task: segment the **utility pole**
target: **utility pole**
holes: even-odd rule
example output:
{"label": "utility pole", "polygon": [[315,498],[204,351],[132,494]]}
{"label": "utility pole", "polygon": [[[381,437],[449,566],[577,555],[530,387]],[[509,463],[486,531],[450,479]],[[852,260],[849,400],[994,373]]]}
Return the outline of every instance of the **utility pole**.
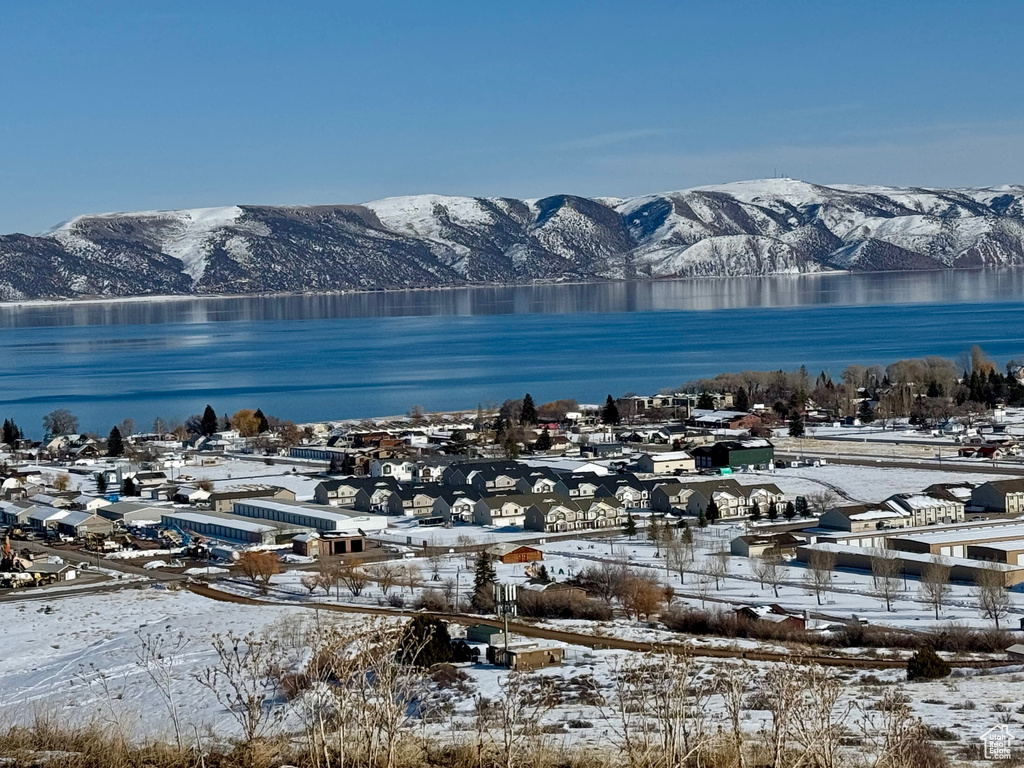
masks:
{"label": "utility pole", "polygon": [[503,618],[504,630],[504,637],[505,665],[509,664],[508,652],[509,648],[509,630],[508,625],[510,616],[516,617],[517,613],[517,586],[513,584],[506,584],[496,583],[493,587],[497,615]]}

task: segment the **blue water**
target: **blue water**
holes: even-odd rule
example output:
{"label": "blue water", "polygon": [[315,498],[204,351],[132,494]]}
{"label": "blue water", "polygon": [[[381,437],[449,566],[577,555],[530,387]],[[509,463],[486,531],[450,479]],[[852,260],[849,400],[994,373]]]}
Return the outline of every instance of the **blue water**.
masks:
{"label": "blue water", "polygon": [[932,354],[954,357],[976,342],[999,361],[1024,356],[1024,271],[805,276],[596,285],[532,286],[307,297],[303,296],[83,304],[0,306],[0,418],[13,417],[29,434],[39,434],[42,414],[62,406],[79,416],[81,428],[103,433],[126,416],[145,429],[156,415],[173,424],[211,403],[220,414],[249,406],[298,421],[405,413],[415,404],[431,410],[477,407],[530,392],[538,402],[567,396],[596,404],[609,393],[650,392],[727,370],[809,367],[838,374],[847,364],[887,363],[899,358]]}

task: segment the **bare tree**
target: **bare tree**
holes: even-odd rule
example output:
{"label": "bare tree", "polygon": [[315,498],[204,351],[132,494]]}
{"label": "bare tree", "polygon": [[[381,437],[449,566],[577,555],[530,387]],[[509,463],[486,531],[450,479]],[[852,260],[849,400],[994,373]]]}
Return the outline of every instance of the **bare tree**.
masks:
{"label": "bare tree", "polygon": [[731,746],[734,752],[734,760],[737,768],[746,768],[744,748],[745,737],[742,722],[746,709],[746,693],[753,679],[753,670],[744,662],[741,666],[726,665],[717,669],[715,673],[715,685],[724,705],[730,728]]}
{"label": "bare tree", "polygon": [[729,553],[725,551],[720,551],[715,553],[709,560],[708,565],[709,574],[714,578],[716,591],[721,589],[721,582],[728,575],[729,567]]}
{"label": "bare tree", "polygon": [[664,598],[664,591],[655,577],[645,574],[633,573],[627,581],[622,599],[623,607],[628,615],[632,615],[636,621],[649,617],[658,611]]}
{"label": "bare tree", "polygon": [[319,569],[318,578],[320,587],[325,591],[326,596],[330,596],[331,590],[336,588],[336,599],[340,599],[341,574],[340,561],[321,558],[319,562]]}
{"label": "bare tree", "polygon": [[893,551],[885,549],[879,549],[870,557],[873,591],[874,595],[885,604],[887,612],[892,610],[892,603],[899,594],[902,568],[900,560]]}
{"label": "bare tree", "polygon": [[978,570],[975,579],[974,595],[978,603],[979,610],[983,617],[993,621],[996,629],[1000,629],[1000,620],[1007,618],[1011,604],[1009,595],[1005,588],[1005,577],[1001,571],[993,569],[984,568]]}
{"label": "bare tree", "polygon": [[377,582],[381,590],[382,594],[386,597],[394,585],[398,577],[397,569],[392,563],[385,561],[376,564],[367,569],[367,573],[373,580]]}
{"label": "bare tree", "polygon": [[672,537],[667,539],[665,544],[666,550],[666,567],[679,575],[680,583],[685,583],[685,574],[687,570],[693,562],[693,550],[691,546],[688,546],[682,537]]}
{"label": "bare tree", "polygon": [[807,495],[806,498],[808,509],[815,515],[819,517],[826,513],[835,506],[839,498],[836,493],[829,489],[824,489]]}
{"label": "bare tree", "polygon": [[218,660],[214,664],[194,676],[197,681],[212,692],[218,701],[232,716],[242,732],[243,744],[251,765],[254,761],[258,741],[268,733],[270,728],[284,717],[286,709],[269,705],[278,695],[277,678],[274,674],[281,660],[281,648],[275,641],[250,633],[242,637],[230,632],[226,635],[216,634],[211,641]]}
{"label": "bare tree", "polygon": [[713,578],[703,566],[698,569],[694,585],[696,593],[701,602],[702,609],[706,608],[706,602],[711,593],[711,583]]}
{"label": "bare tree", "polygon": [[926,564],[921,574],[920,583],[920,592],[923,599],[933,607],[936,621],[939,619],[941,609],[952,590],[949,583],[951,567],[938,558]]}
{"label": "bare tree", "polygon": [[340,564],[339,571],[339,578],[349,591],[353,597],[359,597],[369,582],[369,579],[356,562],[346,561]]}
{"label": "bare tree", "polygon": [[320,577],[316,574],[306,574],[301,577],[300,580],[301,585],[308,591],[311,598],[316,589],[320,587]]}
{"label": "bare tree", "polygon": [[785,571],[781,554],[777,547],[772,547],[763,554],[760,559],[763,576],[763,580],[772,587],[775,597],[779,598],[779,588],[783,583],[785,575]]}
{"label": "bare tree", "polygon": [[238,567],[242,572],[259,590],[261,594],[267,594],[272,576],[280,572],[280,562],[278,558],[273,552],[256,550],[242,553],[238,561]]}
{"label": "bare tree", "polygon": [[135,652],[136,664],[146,673],[163,703],[174,731],[176,745],[179,752],[184,749],[183,730],[174,683],[173,669],[189,642],[183,633],[172,635],[160,633],[145,634],[141,631],[136,631],[139,642]]}
{"label": "bare tree", "polygon": [[809,589],[816,597],[818,606],[822,605],[822,595],[831,588],[833,572],[836,565],[836,557],[834,553],[826,550],[815,549],[811,551],[808,561],[808,569],[805,580]]}
{"label": "bare tree", "polygon": [[495,707],[501,738],[501,765],[505,768],[513,768],[521,764],[521,755],[527,745],[539,746],[537,742],[541,720],[556,700],[554,694],[554,680],[549,677],[534,677],[521,672],[511,672],[500,684],[502,694]]}
{"label": "bare tree", "polygon": [[402,578],[405,585],[411,593],[422,583],[422,572],[420,568],[417,564],[410,562],[406,562],[402,570]]}
{"label": "bare tree", "polygon": [[707,717],[709,701],[715,689],[715,683],[689,654],[676,652],[667,652],[633,655],[613,670],[614,710],[609,720],[628,765],[637,768],[651,766],[682,766],[691,764],[710,744],[713,738]]}

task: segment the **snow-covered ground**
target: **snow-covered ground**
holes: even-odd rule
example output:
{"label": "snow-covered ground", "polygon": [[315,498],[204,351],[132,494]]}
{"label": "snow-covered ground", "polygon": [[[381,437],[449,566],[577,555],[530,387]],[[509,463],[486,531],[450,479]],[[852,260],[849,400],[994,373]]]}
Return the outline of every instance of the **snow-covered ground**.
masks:
{"label": "snow-covered ground", "polygon": [[[84,597],[74,600],[0,605],[0,635],[5,653],[0,658],[0,699],[7,722],[26,721],[39,707],[70,723],[94,719],[120,725],[129,737],[156,736],[171,737],[166,705],[137,659],[141,636],[184,639],[184,646],[167,660],[175,703],[189,734],[214,734],[221,739],[235,732],[234,720],[192,676],[215,661],[209,638],[215,633],[284,632],[284,625],[312,619],[314,613],[281,606],[243,606],[211,601],[188,592],[150,590]],[[928,726],[949,728],[963,741],[977,739],[990,726],[1007,720],[1019,729],[1021,669],[1018,665],[981,676],[958,676],[937,682],[905,684],[899,670],[861,672],[838,669],[831,672],[845,682],[839,709],[858,704],[854,717],[862,719],[884,690],[896,685]],[[611,698],[614,672],[631,657],[630,651],[594,650],[556,643],[565,649],[564,664],[538,671],[538,677],[556,678],[560,701],[542,716],[551,740],[612,746],[619,725],[611,708],[598,706],[590,692]],[[460,738],[472,734],[477,696],[499,700],[508,672],[486,664],[462,666],[468,677],[462,689],[434,690],[434,697],[445,699],[449,715],[423,727],[440,738]],[[759,708],[744,711],[743,727],[753,735],[765,723],[768,714]],[[724,659],[697,663],[701,679],[725,668],[739,666],[741,662]],[[723,701],[712,696],[705,713],[713,722],[723,714]],[[323,614],[318,621],[360,622],[360,617]],[[769,664],[743,662],[753,675],[764,674]],[[296,725],[295,718],[285,718],[285,727]]]}

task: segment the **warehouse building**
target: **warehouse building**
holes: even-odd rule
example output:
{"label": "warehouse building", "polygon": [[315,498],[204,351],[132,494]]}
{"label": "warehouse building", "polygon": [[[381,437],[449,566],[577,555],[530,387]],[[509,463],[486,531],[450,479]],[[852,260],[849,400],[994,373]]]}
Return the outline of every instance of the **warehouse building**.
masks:
{"label": "warehouse building", "polygon": [[[973,583],[981,572],[995,572],[1001,574],[1004,587],[1011,587],[1024,582],[1024,567],[994,562],[947,557],[942,561],[950,567],[950,581]],[[796,560],[807,564],[813,551],[827,551],[835,556],[835,568],[846,568],[870,572],[872,568],[872,559],[879,556],[879,551],[834,544],[818,543],[818,544],[799,546],[796,550]],[[889,552],[896,557],[901,572],[909,576],[920,577],[925,568],[936,560],[936,556],[907,552]]]}
{"label": "warehouse building", "polygon": [[371,515],[350,516],[320,505],[276,500],[250,500],[235,502],[233,509],[234,515],[266,521],[273,521],[316,530],[321,533],[357,533],[361,535],[384,531],[388,526],[388,520],[385,516]]}
{"label": "warehouse building", "polygon": [[701,446],[693,450],[692,454],[697,468],[716,468],[729,467],[733,468],[745,466],[768,465],[774,461],[774,445],[766,439],[758,438],[751,438],[742,440],[724,441],[708,446]]}
{"label": "warehouse building", "polygon": [[203,537],[250,544],[271,545],[278,543],[279,529],[268,524],[211,513],[186,512],[164,513],[160,522],[167,528],[183,530]]}

